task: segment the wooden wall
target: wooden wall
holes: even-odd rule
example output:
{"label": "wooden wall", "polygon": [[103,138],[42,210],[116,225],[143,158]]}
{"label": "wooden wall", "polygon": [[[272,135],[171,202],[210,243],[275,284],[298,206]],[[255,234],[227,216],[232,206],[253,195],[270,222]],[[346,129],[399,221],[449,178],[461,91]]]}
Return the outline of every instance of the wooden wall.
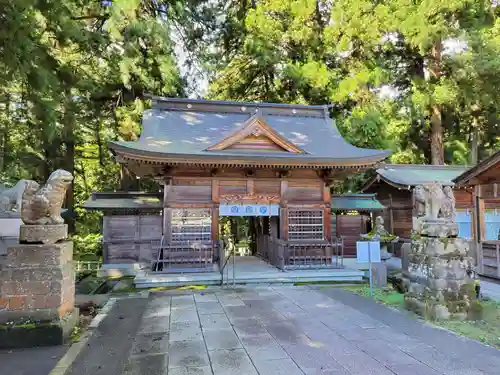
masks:
{"label": "wooden wall", "polygon": [[160,241],[162,233],[162,214],[117,215],[105,215],[103,218],[103,233],[104,263],[135,263],[142,262],[147,263],[156,258],[156,251],[152,249],[152,241]]}
{"label": "wooden wall", "polygon": [[336,215],[335,218],[336,226],[335,224],[336,232],[336,237],[344,237],[344,257],[356,257],[356,242],[360,240],[360,235],[368,232],[367,224],[370,219],[368,215]]}
{"label": "wooden wall", "polygon": [[[500,241],[493,239],[486,239],[485,226],[486,228],[485,215],[485,210],[500,210],[500,183],[485,183],[474,187],[473,199],[475,204],[474,211],[474,227],[477,238],[476,245],[478,249],[478,272],[482,275],[495,278],[500,279]],[[488,173],[493,176],[493,171],[500,175],[500,169],[493,169]],[[500,176],[495,179],[500,181]]]}
{"label": "wooden wall", "polygon": [[386,229],[390,232],[398,236],[402,239],[409,239],[411,236],[411,232],[413,224],[412,220],[413,204],[412,194],[411,191],[404,189],[398,189],[393,186],[381,181],[381,182],[373,184],[370,188],[366,190],[366,193],[375,193],[377,198],[387,209],[382,211],[378,211],[374,213],[374,216],[382,216],[384,219]]}
{"label": "wooden wall", "polygon": [[223,203],[274,204],[280,204],[280,233],[283,239],[288,240],[288,212],[295,209],[314,210],[319,210],[323,212],[324,220],[324,239],[328,238],[330,234],[330,193],[324,182],[314,170],[294,170],[284,173],[276,170],[264,169],[251,170],[237,169],[212,170],[191,168],[193,169],[171,170],[166,178],[164,205],[166,219],[164,225],[165,236],[168,236],[168,224],[172,209],[179,208],[212,208],[212,239],[218,239],[218,205]]}

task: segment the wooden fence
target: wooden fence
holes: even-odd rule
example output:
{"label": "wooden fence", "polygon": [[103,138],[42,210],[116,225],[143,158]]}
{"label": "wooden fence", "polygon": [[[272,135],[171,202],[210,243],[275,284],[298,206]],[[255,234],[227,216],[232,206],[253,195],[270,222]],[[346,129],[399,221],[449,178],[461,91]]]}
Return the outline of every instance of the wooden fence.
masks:
{"label": "wooden fence", "polygon": [[478,257],[479,269],[479,273],[485,276],[500,279],[500,241],[484,241],[478,245],[480,246]]}

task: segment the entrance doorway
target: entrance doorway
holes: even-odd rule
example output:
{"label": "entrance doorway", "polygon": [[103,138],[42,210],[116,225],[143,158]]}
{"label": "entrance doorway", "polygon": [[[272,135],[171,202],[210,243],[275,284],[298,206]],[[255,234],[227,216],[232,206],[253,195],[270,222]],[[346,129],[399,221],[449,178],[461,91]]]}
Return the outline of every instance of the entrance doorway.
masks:
{"label": "entrance doorway", "polygon": [[239,204],[225,204],[220,206],[219,213],[219,237],[224,243],[226,257],[233,253],[236,257],[255,256],[258,254],[258,250],[259,238],[263,236],[271,236],[275,238],[279,238],[279,205]]}

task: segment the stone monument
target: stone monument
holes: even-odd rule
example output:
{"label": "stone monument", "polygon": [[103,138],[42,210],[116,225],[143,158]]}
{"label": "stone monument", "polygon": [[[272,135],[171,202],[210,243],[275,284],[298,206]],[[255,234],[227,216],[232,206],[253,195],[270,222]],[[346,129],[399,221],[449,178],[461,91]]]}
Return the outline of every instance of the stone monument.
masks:
{"label": "stone monument", "polygon": [[22,196],[28,180],[19,180],[14,186],[9,188],[4,185],[0,185],[0,255],[6,255],[8,246],[18,243],[20,228],[22,221],[20,215],[22,200]]}
{"label": "stone monument", "polygon": [[20,215],[23,223],[20,228],[19,244],[8,247],[6,256],[0,262],[0,347],[24,347],[62,344],[70,335],[78,319],[78,311],[74,306],[75,289],[73,263],[73,243],[67,239],[67,227],[60,215],[67,188],[74,178],[68,171],[58,170],[51,174],[45,185],[41,187],[34,181],[26,181],[23,192],[20,208]]}
{"label": "stone monument", "polygon": [[405,295],[405,304],[406,308],[430,319],[465,319],[474,297],[474,283],[467,272],[473,265],[473,260],[468,254],[469,250],[467,240],[458,237],[458,227],[455,217],[455,201],[452,188],[448,186],[444,187],[436,183],[429,183],[415,188],[414,192],[416,217],[414,221],[414,233],[412,237],[411,249],[408,255],[408,269],[402,271],[408,291]]}
{"label": "stone monument", "polygon": [[386,261],[392,257],[392,254],[388,252],[387,247],[389,243],[398,242],[399,237],[391,234],[384,228],[384,219],[380,216],[376,216],[375,223],[373,230],[369,233],[360,235],[361,239],[365,241],[375,241],[380,243],[380,255],[382,262],[372,264],[372,272],[374,286],[379,287],[385,287],[387,284],[388,269]]}
{"label": "stone monument", "polygon": [[388,244],[397,242],[400,238],[391,234],[385,229],[384,225],[384,221],[381,216],[377,216],[375,220],[375,224],[373,230],[369,233],[365,234],[361,234],[361,239],[371,241],[376,241],[380,242],[381,252],[381,259],[386,260],[392,257],[392,254],[388,252],[387,248]]}

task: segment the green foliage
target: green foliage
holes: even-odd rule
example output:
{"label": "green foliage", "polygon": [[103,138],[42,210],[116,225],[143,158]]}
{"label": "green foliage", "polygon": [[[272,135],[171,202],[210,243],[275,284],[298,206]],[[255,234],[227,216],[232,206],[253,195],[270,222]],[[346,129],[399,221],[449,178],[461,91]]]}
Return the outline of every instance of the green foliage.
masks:
{"label": "green foliage", "polygon": [[[397,0],[375,2],[363,0],[316,1],[308,0],[266,0],[255,2],[140,0],[93,1],[89,0],[64,0],[39,2],[31,0],[0,0],[0,14],[4,31],[0,37],[0,180],[8,185],[23,177],[43,182],[52,170],[61,167],[73,172],[76,179],[65,200],[78,254],[99,253],[100,214],[82,209],[82,205],[93,191],[112,191],[137,185],[135,177],[122,172],[107,149],[107,142],[114,140],[135,140],[139,134],[142,113],[149,105],[145,93],[167,96],[186,96],[196,81],[209,77],[209,98],[312,104],[331,104],[331,114],[344,137],[356,146],[392,150],[391,162],[400,163],[442,162],[463,164],[483,158],[500,147],[499,109],[500,59],[500,25],[498,6],[485,1],[457,0],[432,2]],[[356,192],[368,175],[360,174],[347,179],[337,190]],[[150,181],[141,182],[141,188],[150,189],[157,187]],[[185,48],[182,54],[176,53],[174,39]],[[463,48],[450,52],[450,43]],[[188,74],[181,78],[180,63]]]}
{"label": "green foliage", "polygon": [[[219,56],[229,56],[220,60],[219,69],[210,87],[210,96],[222,99],[256,100],[318,104],[336,103],[332,112],[343,135],[352,143],[361,147],[389,148],[393,151],[392,162],[401,163],[443,162],[463,164],[485,156],[499,147],[498,108],[498,92],[500,33],[497,5],[481,1],[413,2],[394,0],[379,2],[343,0],[332,2],[301,0],[282,1],[267,0],[254,3],[251,8],[246,4],[236,5],[225,24],[223,43],[216,45]],[[238,32],[233,34],[233,25],[239,22]],[[449,45],[462,48],[451,51]]]}
{"label": "green foliage", "polygon": [[102,236],[99,234],[89,234],[85,236],[73,235],[72,238],[74,245],[74,249],[75,259],[89,261],[94,261],[100,260],[95,256],[100,257],[102,256]]}

